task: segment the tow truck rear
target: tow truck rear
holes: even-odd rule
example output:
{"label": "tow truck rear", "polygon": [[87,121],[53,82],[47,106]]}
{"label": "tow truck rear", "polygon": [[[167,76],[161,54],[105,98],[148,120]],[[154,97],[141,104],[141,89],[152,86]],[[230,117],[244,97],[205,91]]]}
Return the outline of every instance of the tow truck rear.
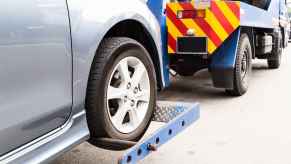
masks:
{"label": "tow truck rear", "polygon": [[220,88],[225,88],[229,94],[237,96],[243,95],[247,91],[249,84],[249,79],[251,72],[251,65],[252,59],[267,59],[269,68],[279,68],[281,60],[282,49],[287,46],[288,38],[288,25],[286,0],[243,0],[239,1],[219,0],[194,0],[196,1],[178,2],[171,2],[167,4],[166,17],[168,36],[168,52],[170,60],[170,67],[179,74],[183,76],[190,76],[201,69],[208,68],[211,73],[214,86]]}

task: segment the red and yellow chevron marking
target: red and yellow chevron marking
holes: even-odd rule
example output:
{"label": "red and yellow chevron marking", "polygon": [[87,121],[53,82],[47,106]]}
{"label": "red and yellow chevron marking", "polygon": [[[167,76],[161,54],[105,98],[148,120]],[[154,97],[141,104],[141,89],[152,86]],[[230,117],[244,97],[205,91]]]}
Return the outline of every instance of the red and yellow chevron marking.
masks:
{"label": "red and yellow chevron marking", "polygon": [[211,4],[210,8],[205,8],[206,14],[205,18],[177,19],[177,12],[181,10],[195,10],[194,3],[168,3],[166,10],[167,17],[166,19],[168,31],[168,53],[173,55],[176,51],[176,42],[178,37],[186,36],[187,29],[195,29],[195,36],[203,37],[207,37],[208,47],[208,53],[211,54],[239,27],[240,23],[240,2],[231,1],[215,0],[211,0]]}

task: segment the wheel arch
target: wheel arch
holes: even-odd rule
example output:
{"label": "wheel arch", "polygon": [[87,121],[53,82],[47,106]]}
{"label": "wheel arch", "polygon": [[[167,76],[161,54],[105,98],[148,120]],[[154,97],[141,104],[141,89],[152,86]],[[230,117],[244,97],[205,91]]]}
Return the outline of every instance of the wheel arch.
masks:
{"label": "wheel arch", "polygon": [[[102,40],[103,40],[110,37],[127,37],[135,40],[142,44],[146,49],[149,53],[153,63],[155,67],[155,71],[157,79],[158,88],[162,88],[163,84],[162,76],[161,63],[159,56],[159,52],[157,46],[157,45],[154,40],[150,33],[144,25],[138,21],[133,19],[128,19],[119,22],[114,25],[107,31]],[[97,51],[100,47],[100,44],[97,49]]]}
{"label": "wheel arch", "polygon": [[241,34],[245,33],[247,34],[250,41],[251,46],[252,50],[252,58],[255,59],[255,38],[254,31],[253,27],[248,27],[245,26],[241,27]]}

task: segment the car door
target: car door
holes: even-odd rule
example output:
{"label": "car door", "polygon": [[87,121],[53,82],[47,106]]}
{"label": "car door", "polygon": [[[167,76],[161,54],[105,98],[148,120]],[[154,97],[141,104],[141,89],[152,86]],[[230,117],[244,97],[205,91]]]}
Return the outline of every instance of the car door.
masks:
{"label": "car door", "polygon": [[66,0],[14,0],[4,1],[0,1],[0,103],[0,156],[27,143],[57,128],[64,124],[70,115],[72,102],[72,63],[70,33],[68,14]]}

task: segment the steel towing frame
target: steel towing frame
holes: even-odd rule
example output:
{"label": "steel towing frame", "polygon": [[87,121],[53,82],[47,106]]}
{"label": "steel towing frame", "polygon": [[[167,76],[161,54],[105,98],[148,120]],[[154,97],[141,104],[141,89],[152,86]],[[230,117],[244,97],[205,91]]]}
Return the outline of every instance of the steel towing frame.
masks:
{"label": "steel towing frame", "polygon": [[129,142],[114,142],[123,146],[127,146],[132,144],[136,144],[131,148],[129,149],[119,158],[118,163],[121,164],[134,164],[143,159],[158,149],[158,148],[166,143],[199,119],[200,115],[200,108],[198,103],[194,103],[167,101],[157,101],[157,105],[152,121],[161,122],[166,123],[162,127],[157,130],[151,135],[147,137],[139,142],[135,143]]}

